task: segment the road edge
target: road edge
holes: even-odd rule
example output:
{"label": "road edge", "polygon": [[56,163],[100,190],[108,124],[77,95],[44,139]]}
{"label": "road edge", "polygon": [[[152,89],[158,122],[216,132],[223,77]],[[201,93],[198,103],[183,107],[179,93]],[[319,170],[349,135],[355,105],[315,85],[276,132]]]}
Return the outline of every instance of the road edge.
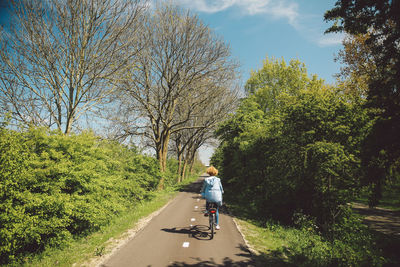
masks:
{"label": "road edge", "polygon": [[79,265],[75,264],[72,265],[73,267],[78,266],[93,266],[100,267],[119,250],[124,246],[131,240],[140,232],[144,229],[153,218],[157,216],[168,206],[175,200],[176,196],[169,200],[166,204],[159,209],[155,211],[147,216],[140,219],[138,221],[134,226],[123,233],[120,238],[116,239],[112,238],[105,242],[106,246],[105,249],[106,253],[101,256],[97,256],[90,259]]}
{"label": "road edge", "polygon": [[247,248],[251,254],[256,256],[260,254],[248,241],[246,238],[245,234],[244,234],[240,225],[235,217],[231,215],[232,218],[234,223],[235,224],[238,231],[241,235]]}

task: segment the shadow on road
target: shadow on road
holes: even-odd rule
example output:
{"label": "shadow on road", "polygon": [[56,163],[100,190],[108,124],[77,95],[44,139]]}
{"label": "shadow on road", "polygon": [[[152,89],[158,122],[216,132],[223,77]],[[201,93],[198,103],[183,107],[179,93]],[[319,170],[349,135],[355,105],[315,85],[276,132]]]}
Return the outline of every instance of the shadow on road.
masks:
{"label": "shadow on road", "polygon": [[206,259],[208,260],[203,259],[208,257],[205,254],[203,258],[191,258],[191,263],[183,262],[174,262],[171,264],[167,266],[172,267],[188,267],[192,266],[207,267],[242,267],[246,266],[249,267],[253,267],[258,266],[253,260],[251,255],[247,249],[246,247],[242,246],[239,247],[243,253],[237,254],[237,256],[243,256],[247,258],[240,261],[236,261],[228,257],[224,258],[222,263],[218,263],[212,258]]}
{"label": "shadow on road", "polygon": [[181,192],[198,193],[200,192],[203,182],[204,178],[209,176],[200,176],[200,178],[196,181],[192,183],[189,184],[181,189],[180,190]]}
{"label": "shadow on road", "polygon": [[168,228],[161,229],[161,230],[169,233],[186,234],[190,237],[192,237],[198,240],[210,240],[211,237],[209,227],[205,225],[194,225],[196,226],[188,227],[176,227],[168,229]]}
{"label": "shadow on road", "polygon": [[251,266],[256,266],[254,265],[249,265],[249,261],[234,262],[233,260],[229,258],[225,258],[223,263],[222,264],[218,264],[212,259],[208,260],[194,259],[199,261],[198,262],[191,264],[190,264],[183,262],[175,262],[168,266],[171,267],[188,267],[192,266],[203,267],[214,267],[216,266],[221,267],[225,266],[228,267]]}
{"label": "shadow on road", "polygon": [[382,208],[370,208],[366,205],[359,203],[352,203],[352,209],[363,217],[363,222],[370,228],[372,233],[376,240],[377,247],[383,251],[384,256],[389,262],[384,266],[400,266],[400,254],[398,253],[400,250],[400,211],[394,211]]}
{"label": "shadow on road", "polygon": [[373,230],[381,232],[385,234],[392,235],[399,237],[400,235],[400,212],[381,208],[370,208],[365,205],[358,203],[353,203],[352,207],[354,211],[363,216],[363,220],[365,224],[366,224]]}

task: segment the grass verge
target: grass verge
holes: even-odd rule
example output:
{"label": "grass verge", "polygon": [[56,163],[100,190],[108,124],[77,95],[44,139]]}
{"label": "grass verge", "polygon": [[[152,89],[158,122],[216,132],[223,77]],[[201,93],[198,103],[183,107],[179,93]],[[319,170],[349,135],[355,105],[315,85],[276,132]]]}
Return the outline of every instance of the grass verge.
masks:
{"label": "grass verge", "polygon": [[99,231],[91,234],[85,237],[73,240],[61,248],[49,248],[39,255],[35,255],[31,258],[26,258],[26,263],[22,266],[89,266],[89,262],[94,259],[110,252],[114,246],[112,241],[120,239],[124,237],[129,229],[134,228],[140,219],[149,215],[158,210],[175,197],[178,192],[184,187],[197,179],[199,175],[195,175],[184,180],[181,184],[169,187],[162,191],[155,192],[150,200],[143,201],[125,213],[117,217],[108,225],[104,227]]}
{"label": "grass verge", "polygon": [[377,245],[371,235],[366,232],[347,232],[332,241],[325,238],[314,229],[306,225],[299,227],[281,225],[277,222],[256,220],[251,214],[245,214],[235,211],[241,211],[245,210],[233,205],[229,210],[234,216],[238,215],[235,220],[250,248],[254,255],[254,260],[257,266],[365,266],[381,266],[385,263],[395,262],[390,259],[391,257],[385,259],[381,253],[385,248]]}
{"label": "grass verge", "polygon": [[256,224],[258,223],[236,218],[235,220],[246,241],[247,244],[252,252],[254,260],[257,266],[291,266],[287,259],[284,255],[278,255],[274,252],[281,248],[286,247],[286,243],[284,239],[277,237],[267,229]]}
{"label": "grass verge", "polygon": [[330,257],[330,248],[329,244],[313,231],[305,229],[298,229],[291,227],[286,227],[269,221],[264,227],[258,223],[253,221],[247,221],[240,219],[236,220],[251,249],[255,255],[254,259],[257,266],[327,266],[331,264]]}

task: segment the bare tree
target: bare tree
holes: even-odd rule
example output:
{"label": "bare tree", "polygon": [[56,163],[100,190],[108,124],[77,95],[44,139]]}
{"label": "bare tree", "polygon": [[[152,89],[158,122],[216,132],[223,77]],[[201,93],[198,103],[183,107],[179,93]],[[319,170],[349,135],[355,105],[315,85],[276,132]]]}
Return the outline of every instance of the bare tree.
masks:
{"label": "bare tree", "polygon": [[[198,149],[212,134],[212,128],[204,128],[200,129],[187,129],[180,132],[175,133],[172,138],[176,145],[178,158],[178,182],[183,181],[185,177],[188,165],[191,166],[195,159]],[[174,137],[178,136],[182,137],[179,140]]]}
{"label": "bare tree", "polygon": [[115,77],[119,77],[125,72],[128,65],[141,49],[137,40],[141,16],[146,8],[145,4],[138,0],[53,0],[49,1],[41,0],[11,0],[14,15],[10,27],[6,29],[1,29],[0,44],[0,108],[2,113],[10,112],[15,120],[24,124],[45,125],[51,127],[55,126],[67,134],[81,115],[89,113],[104,104],[109,96],[115,89],[113,81]]}
{"label": "bare tree", "polygon": [[[214,88],[208,96],[209,98],[201,105],[194,107],[200,109],[194,113],[201,114],[201,116],[194,117],[186,123],[186,127],[178,131],[174,131],[171,137],[173,144],[172,148],[176,155],[179,164],[178,167],[179,181],[184,179],[188,164],[190,167],[190,171],[192,171],[194,160],[199,148],[208,141],[212,139],[217,125],[227,118],[228,114],[232,113],[237,106],[238,99],[237,95],[238,91],[235,86],[227,87]],[[178,118],[186,113],[181,111],[182,108],[193,108],[189,99],[178,107],[177,118]]]}
{"label": "bare tree", "polygon": [[152,141],[162,171],[166,170],[166,158],[171,134],[189,128],[203,128],[205,125],[187,124],[195,118],[204,116],[204,108],[208,102],[215,98],[220,88],[228,88],[236,78],[238,64],[232,60],[229,47],[195,16],[173,5],[158,5],[149,16],[142,37],[148,45],[139,58],[139,63],[133,65],[129,74],[121,79],[121,109],[124,113],[125,119],[118,122],[123,137],[141,134]]}

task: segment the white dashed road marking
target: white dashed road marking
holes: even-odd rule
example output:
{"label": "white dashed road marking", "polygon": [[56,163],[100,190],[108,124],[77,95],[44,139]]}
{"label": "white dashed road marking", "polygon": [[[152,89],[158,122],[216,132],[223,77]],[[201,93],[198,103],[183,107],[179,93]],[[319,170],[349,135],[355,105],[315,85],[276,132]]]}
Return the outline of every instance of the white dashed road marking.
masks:
{"label": "white dashed road marking", "polygon": [[183,247],[187,248],[188,246],[189,248],[189,242],[184,242],[182,246]]}

